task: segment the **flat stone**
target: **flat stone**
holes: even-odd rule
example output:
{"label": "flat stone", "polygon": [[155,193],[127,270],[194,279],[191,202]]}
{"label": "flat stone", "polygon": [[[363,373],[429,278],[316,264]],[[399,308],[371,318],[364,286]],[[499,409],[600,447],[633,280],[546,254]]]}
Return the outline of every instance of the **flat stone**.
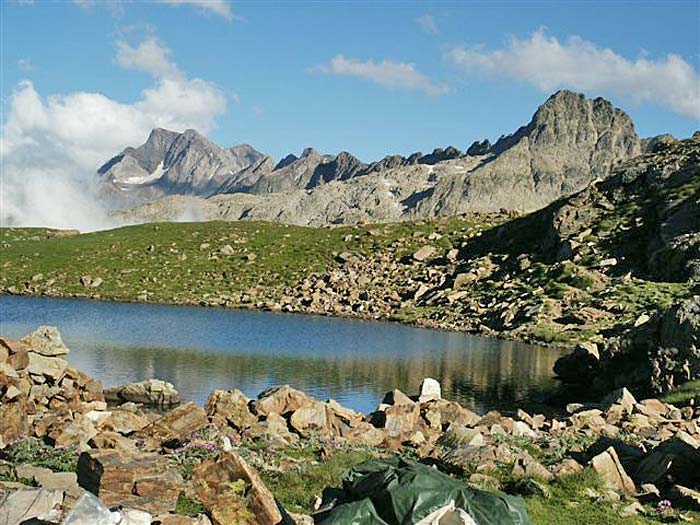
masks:
{"label": "flat stone", "polygon": [[63,359],[56,357],[49,357],[33,352],[29,352],[28,357],[29,361],[27,369],[28,373],[39,376],[42,376],[52,380],[55,383],[59,382],[62,378],[69,364]]}
{"label": "flat stone", "polygon": [[164,408],[172,407],[180,404],[181,400],[180,395],[171,383],[156,379],[151,379],[143,381],[104,389],[104,396],[107,401],[117,403],[133,402],[153,407]]}
{"label": "flat stone", "polygon": [[120,505],[151,513],[161,513],[174,511],[179,493],[184,489],[184,483],[177,470],[173,469],[164,456],[151,453],[139,453],[124,455],[114,451],[103,451],[91,450],[80,455],[78,463],[78,481],[81,487],[98,496],[102,502],[109,506]]}
{"label": "flat stone", "polygon": [[5,525],[14,525],[33,522],[30,520],[40,520],[44,517],[53,516],[60,516],[60,509],[63,502],[64,494],[62,490],[36,489],[24,489],[12,491],[0,490],[0,524]]}
{"label": "flat stone", "polygon": [[157,438],[162,445],[174,445],[185,440],[193,433],[207,426],[209,422],[204,410],[193,403],[189,403],[174,409],[164,416],[158,419],[138,432],[137,436]]}
{"label": "flat stone", "polygon": [[415,261],[422,262],[432,257],[437,251],[435,247],[428,245],[421,247],[418,251],[414,252],[412,256]]}

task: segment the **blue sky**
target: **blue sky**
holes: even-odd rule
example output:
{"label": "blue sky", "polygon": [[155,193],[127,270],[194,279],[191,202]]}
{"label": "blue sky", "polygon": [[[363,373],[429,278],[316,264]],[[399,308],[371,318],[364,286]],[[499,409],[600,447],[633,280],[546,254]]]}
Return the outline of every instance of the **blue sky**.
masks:
{"label": "blue sky", "polygon": [[[562,87],[608,98],[631,115],[641,136],[670,132],[683,138],[699,128],[698,72],[700,61],[699,2],[691,1],[669,2],[388,2],[214,2],[204,5],[168,0],[164,3],[38,1],[2,3],[1,77],[3,136],[10,146],[30,135],[37,143],[50,142],[56,149],[85,146],[85,157],[75,161],[87,166],[129,144],[139,144],[151,122],[179,125],[198,124],[216,142],[224,146],[246,142],[277,158],[310,145],[323,152],[350,151],[367,162],[392,153],[406,154],[452,144],[464,150],[473,140],[495,139],[525,123],[550,92]],[[165,78],[182,87],[183,101],[172,106],[160,92]],[[99,104],[91,99],[66,101],[73,93],[100,94]],[[77,129],[86,113],[95,117],[83,130]],[[152,42],[150,61],[144,58],[143,42]],[[43,116],[34,122],[19,117],[36,111]],[[17,102],[18,92],[27,95],[26,107]],[[155,90],[152,99],[144,102],[144,90]],[[133,124],[114,124],[114,119],[134,119]]]}

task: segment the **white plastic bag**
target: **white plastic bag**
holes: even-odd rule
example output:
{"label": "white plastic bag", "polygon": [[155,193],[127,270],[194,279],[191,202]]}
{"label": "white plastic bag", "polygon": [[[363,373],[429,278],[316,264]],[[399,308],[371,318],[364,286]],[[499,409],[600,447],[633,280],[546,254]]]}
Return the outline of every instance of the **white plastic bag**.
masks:
{"label": "white plastic bag", "polygon": [[70,512],[64,520],[62,525],[115,525],[121,522],[121,515],[117,512],[111,512],[105,505],[101,503],[97,497],[86,491],[78,500]]}
{"label": "white plastic bag", "polygon": [[473,519],[467,512],[460,508],[457,508],[453,500],[449,504],[433,512],[414,525],[477,525]]}

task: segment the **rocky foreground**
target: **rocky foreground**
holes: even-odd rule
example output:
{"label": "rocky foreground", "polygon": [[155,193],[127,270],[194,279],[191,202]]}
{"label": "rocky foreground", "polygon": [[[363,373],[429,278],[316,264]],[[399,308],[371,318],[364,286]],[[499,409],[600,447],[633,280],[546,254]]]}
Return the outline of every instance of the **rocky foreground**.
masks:
{"label": "rocky foreground", "polygon": [[287,385],[268,389],[252,400],[236,389],[212,392],[203,408],[191,403],[181,404],[173,385],[155,380],[104,390],[100,382],[69,366],[65,358],[69,352],[55,328],[42,327],[18,341],[0,337],[0,524],[24,523],[77,525],[103,523],[180,525],[322,523],[323,513],[335,504],[326,491],[304,506],[305,514],[289,514],[276,496],[284,494],[292,506],[286,485],[301,477],[303,484],[313,484],[300,451],[318,446],[320,463],[331,464],[344,450],[374,458],[397,454],[431,464],[470,484],[548,500],[553,483],[588,477],[594,480],[586,496],[608,508],[611,515],[631,517],[647,515],[660,520],[693,519],[700,507],[700,411],[692,406],[678,407],[653,399],[638,400],[625,388],[619,389],[596,405],[570,404],[563,418],[519,411],[514,419],[492,411],[482,415],[442,398],[438,381],[425,378],[417,397],[391,390],[373,414],[363,415],[332,401],[319,401]]}

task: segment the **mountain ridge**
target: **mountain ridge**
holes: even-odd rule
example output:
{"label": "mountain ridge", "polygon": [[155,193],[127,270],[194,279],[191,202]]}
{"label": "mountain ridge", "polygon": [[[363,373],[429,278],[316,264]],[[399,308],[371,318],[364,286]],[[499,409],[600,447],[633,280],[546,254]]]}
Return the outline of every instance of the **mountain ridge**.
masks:
{"label": "mountain ridge", "polygon": [[[182,160],[169,154],[164,155],[166,176],[155,173],[139,175],[146,184],[120,188],[123,194],[142,193],[136,204],[150,203],[127,212],[133,220],[172,219],[183,202],[198,209],[203,217],[226,220],[255,219],[314,225],[343,223],[395,221],[457,214],[472,211],[530,211],[541,208],[559,198],[578,191],[597,178],[605,178],[616,164],[643,152],[668,138],[663,136],[640,140],[629,116],[603,98],[588,99],[584,95],[567,91],[558,91],[547,99],[535,112],[529,123],[491,143],[487,139],[475,142],[463,152],[454,146],[438,148],[427,154],[389,155],[376,162],[364,163],[345,150],[332,156],[307,147],[300,156],[291,153],[278,162],[249,146],[233,163],[230,149],[221,148],[190,129],[191,143],[200,148],[211,148],[208,158],[179,149],[189,173],[177,164]],[[100,168],[99,172],[110,184],[109,174],[127,173],[136,162],[129,157],[143,154],[143,147],[129,148]],[[160,154],[162,140],[144,149]],[[168,185],[174,167],[179,174],[175,184]],[[184,140],[178,137],[172,144],[179,144]]]}

